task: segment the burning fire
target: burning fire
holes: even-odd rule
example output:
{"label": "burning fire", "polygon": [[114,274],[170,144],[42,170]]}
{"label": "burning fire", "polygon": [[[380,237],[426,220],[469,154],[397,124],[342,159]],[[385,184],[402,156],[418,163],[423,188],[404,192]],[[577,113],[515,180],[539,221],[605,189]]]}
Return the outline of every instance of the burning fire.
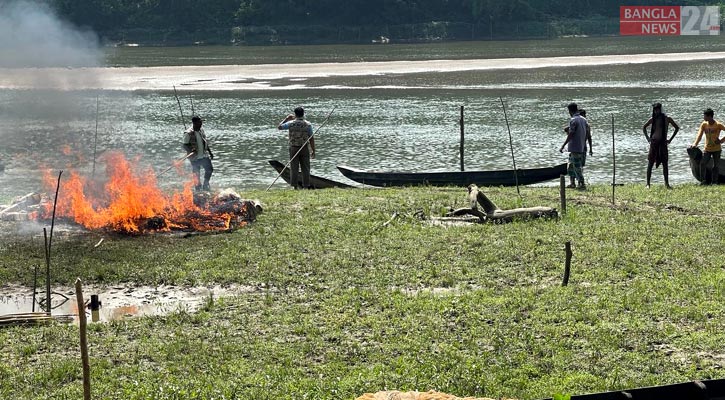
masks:
{"label": "burning fire", "polygon": [[[56,208],[56,218],[67,218],[89,229],[107,229],[129,233],[139,233],[151,231],[192,230],[198,231],[227,230],[241,226],[254,217],[253,204],[242,201],[237,197],[233,199],[210,199],[200,206],[196,204],[191,182],[185,183],[183,191],[168,196],[159,189],[154,171],[150,169],[143,172],[136,172],[133,167],[139,162],[130,163],[121,153],[107,153],[102,160],[106,165],[104,178],[92,180],[74,171],[69,172],[70,177],[62,176]],[[48,171],[43,175],[47,193],[55,193],[57,178]],[[53,210],[52,202],[48,202],[41,210],[39,218],[44,219],[51,218]]]}

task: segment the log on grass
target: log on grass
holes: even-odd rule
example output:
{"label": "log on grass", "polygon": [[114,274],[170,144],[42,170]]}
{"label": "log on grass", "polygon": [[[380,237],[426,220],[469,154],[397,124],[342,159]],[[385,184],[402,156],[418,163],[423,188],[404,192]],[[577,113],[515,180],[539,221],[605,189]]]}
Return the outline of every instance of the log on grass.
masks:
{"label": "log on grass", "polygon": [[538,207],[519,208],[508,210],[497,210],[491,214],[487,214],[487,220],[494,222],[510,222],[514,220],[525,220],[539,218],[558,218],[558,213],[556,209],[549,207],[540,206]]}
{"label": "log on grass", "polygon": [[[525,220],[537,218],[545,218],[558,217],[558,213],[555,208],[539,206],[539,207],[518,208],[507,210],[502,210],[485,195],[475,184],[470,184],[467,189],[470,208],[461,208],[447,213],[446,216],[452,216],[473,215],[478,217],[481,221],[496,222],[510,222],[514,220]],[[483,208],[483,212],[479,210],[479,206]]]}
{"label": "log on grass", "polygon": [[48,315],[44,312],[42,313],[25,313],[9,314],[0,316],[0,327],[11,326],[15,326],[47,323],[53,321],[53,317]]}

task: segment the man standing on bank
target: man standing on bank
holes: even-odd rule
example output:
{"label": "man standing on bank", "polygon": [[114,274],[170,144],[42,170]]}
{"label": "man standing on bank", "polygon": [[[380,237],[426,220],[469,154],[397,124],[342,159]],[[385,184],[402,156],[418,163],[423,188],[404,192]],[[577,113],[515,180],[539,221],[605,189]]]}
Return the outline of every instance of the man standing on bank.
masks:
{"label": "man standing on bank", "polygon": [[[679,126],[673,119],[662,112],[662,107],[661,103],[656,103],[652,105],[652,115],[643,126],[643,132],[646,139],[650,145],[648,156],[648,163],[646,175],[646,188],[650,187],[651,176],[653,165],[656,169],[662,163],[665,186],[668,190],[672,188],[669,184],[668,177],[668,146],[675,137],[679,130]],[[673,134],[668,140],[667,133],[670,124],[675,128]],[[648,135],[647,128],[651,125],[650,135]]]}
{"label": "man standing on bank", "polygon": [[708,184],[705,180],[706,172],[709,161],[713,159],[712,176],[712,184],[718,184],[719,174],[719,163],[721,156],[721,144],[725,141],[725,137],[720,140],[720,132],[725,131],[725,127],[721,122],[714,120],[714,111],[709,108],[703,111],[704,120],[700,125],[696,139],[691,147],[697,147],[704,134],[705,137],[705,145],[703,153],[703,158],[701,162],[701,175],[703,178],[702,184]]}
{"label": "man standing on bank", "polygon": [[[209,181],[213,172],[213,167],[211,161],[214,157],[207,140],[204,129],[202,127],[202,119],[198,116],[192,116],[192,128],[185,132],[182,143],[184,148],[188,154],[194,153],[189,158],[194,176],[195,191],[203,190],[210,191]],[[200,179],[200,171],[203,166],[204,170],[204,180],[202,185]]]}
{"label": "man standing on bank", "polygon": [[580,115],[578,107],[576,103],[571,103],[567,106],[570,116],[567,137],[559,151],[563,153],[565,146],[569,152],[568,163],[568,174],[571,180],[570,188],[575,187],[574,182],[575,178],[578,182],[578,189],[586,190],[586,186],[583,171],[583,165],[586,153],[586,141],[588,124],[587,120]]}
{"label": "man standing on bank", "polygon": [[315,158],[315,140],[313,136],[313,127],[311,123],[304,118],[304,110],[301,106],[294,109],[294,115],[290,114],[278,125],[278,130],[288,130],[289,153],[290,159],[290,180],[294,189],[300,189],[298,176],[300,167],[302,172],[302,188],[307,189],[311,188],[310,183],[310,160]]}

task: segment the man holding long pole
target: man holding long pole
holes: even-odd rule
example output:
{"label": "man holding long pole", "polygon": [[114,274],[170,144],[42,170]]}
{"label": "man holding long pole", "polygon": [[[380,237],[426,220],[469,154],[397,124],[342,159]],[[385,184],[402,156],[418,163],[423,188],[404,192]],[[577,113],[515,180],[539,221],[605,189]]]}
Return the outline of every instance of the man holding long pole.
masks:
{"label": "man holding long pole", "polygon": [[[213,167],[211,161],[214,157],[208,144],[204,129],[202,127],[202,119],[198,116],[192,116],[192,128],[184,132],[183,146],[191,163],[192,169],[194,175],[195,191],[203,190],[210,191],[209,181],[213,172]],[[204,179],[202,184],[200,180],[200,169],[204,167]]]}
{"label": "man holding long pole", "polygon": [[294,189],[300,189],[298,176],[300,167],[302,172],[302,189],[311,189],[310,180],[310,160],[315,158],[315,140],[313,136],[313,127],[311,123],[304,118],[304,110],[301,106],[294,109],[294,115],[290,114],[278,125],[278,130],[288,130],[289,151],[290,159],[290,180]]}

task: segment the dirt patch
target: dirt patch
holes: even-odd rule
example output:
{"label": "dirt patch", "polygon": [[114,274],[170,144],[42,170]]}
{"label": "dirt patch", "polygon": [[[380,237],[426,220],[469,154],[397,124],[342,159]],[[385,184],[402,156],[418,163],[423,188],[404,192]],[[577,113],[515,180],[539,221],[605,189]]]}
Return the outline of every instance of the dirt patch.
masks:
{"label": "dirt patch", "polygon": [[[152,287],[148,286],[115,285],[103,287],[90,285],[84,287],[84,299],[87,303],[93,294],[98,295],[102,306],[99,312],[99,321],[112,321],[134,316],[151,315],[162,315],[181,310],[192,312],[197,310],[207,301],[221,297],[228,297],[253,292],[257,288],[245,286],[237,286],[184,287],[165,285]],[[0,286],[0,315],[31,312],[33,304],[32,288],[13,285]],[[51,295],[53,315],[78,315],[78,308],[76,303],[75,290],[69,287],[54,287]],[[46,294],[40,287],[36,296],[36,304],[35,311],[41,311],[38,303]],[[86,308],[87,313],[91,312]]]}

